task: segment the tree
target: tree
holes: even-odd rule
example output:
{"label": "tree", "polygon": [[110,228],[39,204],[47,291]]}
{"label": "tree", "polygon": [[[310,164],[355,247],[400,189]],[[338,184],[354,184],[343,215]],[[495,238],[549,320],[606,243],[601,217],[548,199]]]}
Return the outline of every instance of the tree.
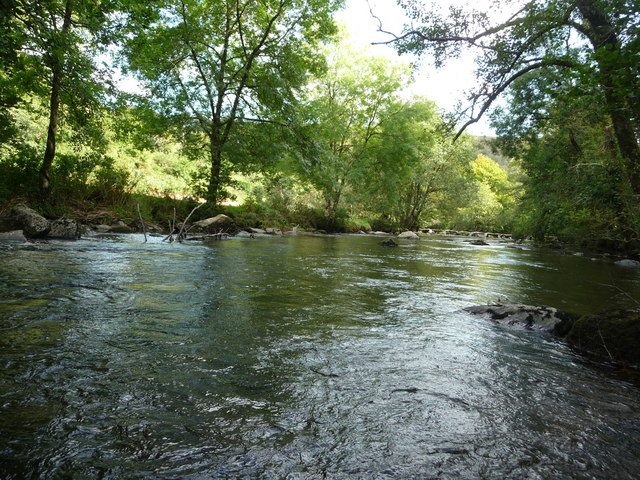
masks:
{"label": "tree", "polygon": [[[516,82],[531,73],[543,70],[575,75],[579,78],[595,78],[604,99],[604,106],[613,128],[614,137],[624,166],[622,173],[636,195],[640,194],[640,149],[638,145],[636,125],[639,114],[637,60],[640,45],[637,38],[638,18],[634,13],[640,10],[639,0],[548,0],[537,2],[498,2],[497,10],[506,10],[511,7],[512,13],[504,22],[493,22],[488,14],[474,11],[466,12],[452,7],[447,17],[435,14],[411,0],[402,0],[401,3],[418,27],[410,27],[392,40],[401,51],[433,54],[438,65],[447,57],[458,54],[463,46],[477,50],[479,84],[471,96],[469,108],[464,112],[469,118],[462,126],[462,130],[482,117],[498,97]],[[594,87],[594,83],[586,81],[586,85]]]}
{"label": "tree", "polygon": [[[140,79],[149,92],[151,105],[178,130],[186,143],[190,144],[192,152],[206,150],[209,166],[206,197],[213,204],[224,198],[224,186],[229,182],[231,171],[248,158],[231,154],[233,143],[242,143],[237,133],[239,125],[254,122],[279,122],[286,125],[289,110],[296,102],[296,91],[305,83],[307,73],[322,66],[314,54],[317,44],[335,32],[331,14],[340,4],[339,0],[173,0],[157,9],[154,21],[131,26],[134,32],[125,49],[128,66]],[[258,162],[249,152],[249,161]]]}
{"label": "tree", "polygon": [[[86,125],[92,112],[101,101],[102,89],[107,73],[96,66],[94,59],[98,52],[107,47],[110,35],[115,31],[111,17],[116,10],[117,3],[106,0],[97,4],[72,0],[11,0],[3,4],[0,23],[3,27],[3,40],[0,44],[3,57],[7,59],[0,77],[0,83],[7,87],[0,96],[0,104],[6,108],[16,105],[31,96],[47,98],[48,124],[45,149],[39,173],[39,183],[42,194],[48,194],[51,184],[51,169],[56,156],[57,131],[63,105],[68,106],[67,118],[74,119],[79,126]],[[11,121],[6,110],[1,122],[6,131]]]}
{"label": "tree", "polygon": [[408,66],[403,63],[393,62],[385,57],[376,57],[366,50],[357,50],[344,41],[336,46],[332,46],[327,54],[328,70],[326,74],[313,80],[307,92],[307,100],[303,115],[304,134],[314,148],[308,148],[298,167],[301,176],[309,181],[323,194],[326,215],[330,222],[335,220],[346,193],[354,185],[365,186],[366,181],[377,168],[376,163],[382,158],[376,156],[383,138],[382,133],[405,106],[398,96],[409,74]]}
{"label": "tree", "polygon": [[624,181],[624,167],[621,163],[612,126],[606,112],[604,96],[599,90],[585,90],[584,83],[562,75],[540,71],[515,82],[509,93],[509,109],[497,109],[492,119],[500,137],[499,144],[504,152],[517,158],[527,175],[525,181],[526,191],[519,211],[523,230],[541,239],[549,235],[572,239],[595,238],[599,236],[632,238],[635,211],[629,208],[628,196],[629,184]]}

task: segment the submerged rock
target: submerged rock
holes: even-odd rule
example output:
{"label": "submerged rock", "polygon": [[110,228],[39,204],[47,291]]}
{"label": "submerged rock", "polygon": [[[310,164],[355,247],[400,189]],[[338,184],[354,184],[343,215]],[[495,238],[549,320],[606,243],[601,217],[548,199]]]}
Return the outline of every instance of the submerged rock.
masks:
{"label": "submerged rock", "polygon": [[616,265],[623,267],[633,268],[637,268],[640,267],[640,261],[638,261],[630,259],[621,259],[623,260],[616,261],[615,264]]}
{"label": "submerged rock", "polygon": [[397,247],[398,245],[393,239],[390,239],[380,242],[380,245],[386,247]]}
{"label": "submerged rock", "polygon": [[531,330],[535,330],[553,333],[554,335],[563,336],[568,333],[577,317],[570,313],[562,311],[552,307],[544,306],[534,306],[519,304],[496,304],[494,305],[483,305],[468,307],[463,310],[473,314],[488,316],[494,323],[510,327]]}

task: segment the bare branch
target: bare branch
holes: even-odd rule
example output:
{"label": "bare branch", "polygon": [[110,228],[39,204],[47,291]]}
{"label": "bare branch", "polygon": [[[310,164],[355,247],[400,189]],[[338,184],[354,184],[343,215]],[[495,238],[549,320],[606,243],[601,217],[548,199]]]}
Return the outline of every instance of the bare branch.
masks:
{"label": "bare branch", "polygon": [[529,65],[513,74],[507,79],[497,86],[483,103],[481,108],[478,114],[474,116],[461,127],[455,136],[453,141],[455,142],[462,134],[468,126],[478,122],[490,107],[500,94],[504,92],[514,81],[528,73],[537,69],[552,66],[558,66],[570,68],[575,66],[573,62],[561,59],[552,59],[550,60],[545,60]]}

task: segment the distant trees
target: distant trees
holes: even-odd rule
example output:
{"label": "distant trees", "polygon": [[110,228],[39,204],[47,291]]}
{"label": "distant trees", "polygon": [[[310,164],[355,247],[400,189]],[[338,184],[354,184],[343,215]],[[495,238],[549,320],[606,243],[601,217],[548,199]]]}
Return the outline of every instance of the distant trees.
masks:
{"label": "distant trees", "polygon": [[[25,194],[55,209],[57,201],[66,202],[82,197],[83,201],[121,205],[131,194],[176,195],[192,194],[205,197],[214,209],[229,196],[236,180],[257,191],[278,190],[277,208],[294,209],[301,205],[293,198],[302,191],[302,210],[327,228],[343,229],[346,215],[389,228],[415,229],[430,221],[447,225],[462,218],[461,211],[473,201],[479,180],[473,176],[474,149],[466,137],[455,144],[434,103],[423,98],[410,98],[404,90],[411,78],[409,65],[339,41],[333,15],[341,0],[182,0],[81,2],[77,0],[9,0],[1,4],[0,127],[0,201]],[[138,79],[138,94],[126,94],[118,90],[118,68]],[[249,185],[252,174],[263,174],[262,186]],[[200,183],[186,187],[194,175]]]}

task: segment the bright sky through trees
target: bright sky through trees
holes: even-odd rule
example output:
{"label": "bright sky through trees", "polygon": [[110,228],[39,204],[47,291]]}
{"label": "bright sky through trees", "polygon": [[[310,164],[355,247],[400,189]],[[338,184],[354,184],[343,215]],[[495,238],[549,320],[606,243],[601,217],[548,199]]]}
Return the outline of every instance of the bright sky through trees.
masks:
{"label": "bright sky through trees", "polygon": [[[415,81],[411,88],[412,93],[423,95],[434,101],[445,111],[453,111],[459,102],[465,102],[465,91],[475,86],[474,61],[472,54],[464,53],[459,58],[448,60],[442,68],[436,69],[427,59],[423,59],[420,66],[415,73]],[[388,41],[393,37],[378,31],[378,22],[372,14],[379,18],[384,30],[396,33],[401,32],[404,22],[404,13],[394,0],[347,0],[345,10],[338,14],[338,20],[343,23],[356,41],[365,44]],[[451,4],[480,10],[486,7],[486,11],[491,12],[491,3],[487,0],[476,0],[472,3],[462,0],[441,0],[436,3],[440,8],[445,9]],[[488,124],[488,119],[484,118],[479,122],[469,127],[468,132],[477,135],[493,135],[493,131]],[[392,46],[376,45],[375,48],[392,56],[398,55]],[[409,57],[411,62],[415,58]]]}

